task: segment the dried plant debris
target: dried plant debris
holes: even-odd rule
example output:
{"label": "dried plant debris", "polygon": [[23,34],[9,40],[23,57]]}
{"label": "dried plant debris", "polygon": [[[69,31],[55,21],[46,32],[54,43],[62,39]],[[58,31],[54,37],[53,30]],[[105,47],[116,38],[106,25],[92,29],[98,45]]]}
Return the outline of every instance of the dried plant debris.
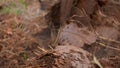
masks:
{"label": "dried plant debris", "polygon": [[108,39],[110,39],[117,40],[117,39],[119,35],[120,34],[118,30],[113,27],[101,26],[97,28],[96,27],[96,31],[99,35],[100,36],[104,37]]}
{"label": "dried plant debris", "polygon": [[78,3],[77,8],[81,9],[85,9],[85,10],[88,15],[93,13],[97,4],[98,3],[94,0],[88,0],[90,1],[86,0],[80,0]]}
{"label": "dried plant debris", "polygon": [[[120,2],[117,0],[64,0],[0,0],[0,68],[119,68],[120,66]],[[51,46],[54,45],[53,47]]]}
{"label": "dried plant debris", "polygon": [[[58,46],[55,48],[55,52],[56,50],[60,55],[61,58],[64,59],[65,62],[67,61],[68,58],[69,62],[66,62],[68,63],[71,65],[68,65],[74,68],[92,68],[91,62],[89,58],[90,56],[90,54],[84,50],[80,48],[74,47],[76,46],[70,46],[68,43],[67,45],[63,46],[65,45]],[[89,56],[89,57],[88,58],[88,56]],[[66,63],[65,63],[65,64],[66,64]]]}
{"label": "dried plant debris", "polygon": [[[114,57],[116,56],[114,56],[112,57],[103,58],[100,60],[101,64],[105,67],[103,68],[119,68],[120,66],[120,60],[119,56]],[[113,63],[113,61],[114,61],[114,62]]]}

